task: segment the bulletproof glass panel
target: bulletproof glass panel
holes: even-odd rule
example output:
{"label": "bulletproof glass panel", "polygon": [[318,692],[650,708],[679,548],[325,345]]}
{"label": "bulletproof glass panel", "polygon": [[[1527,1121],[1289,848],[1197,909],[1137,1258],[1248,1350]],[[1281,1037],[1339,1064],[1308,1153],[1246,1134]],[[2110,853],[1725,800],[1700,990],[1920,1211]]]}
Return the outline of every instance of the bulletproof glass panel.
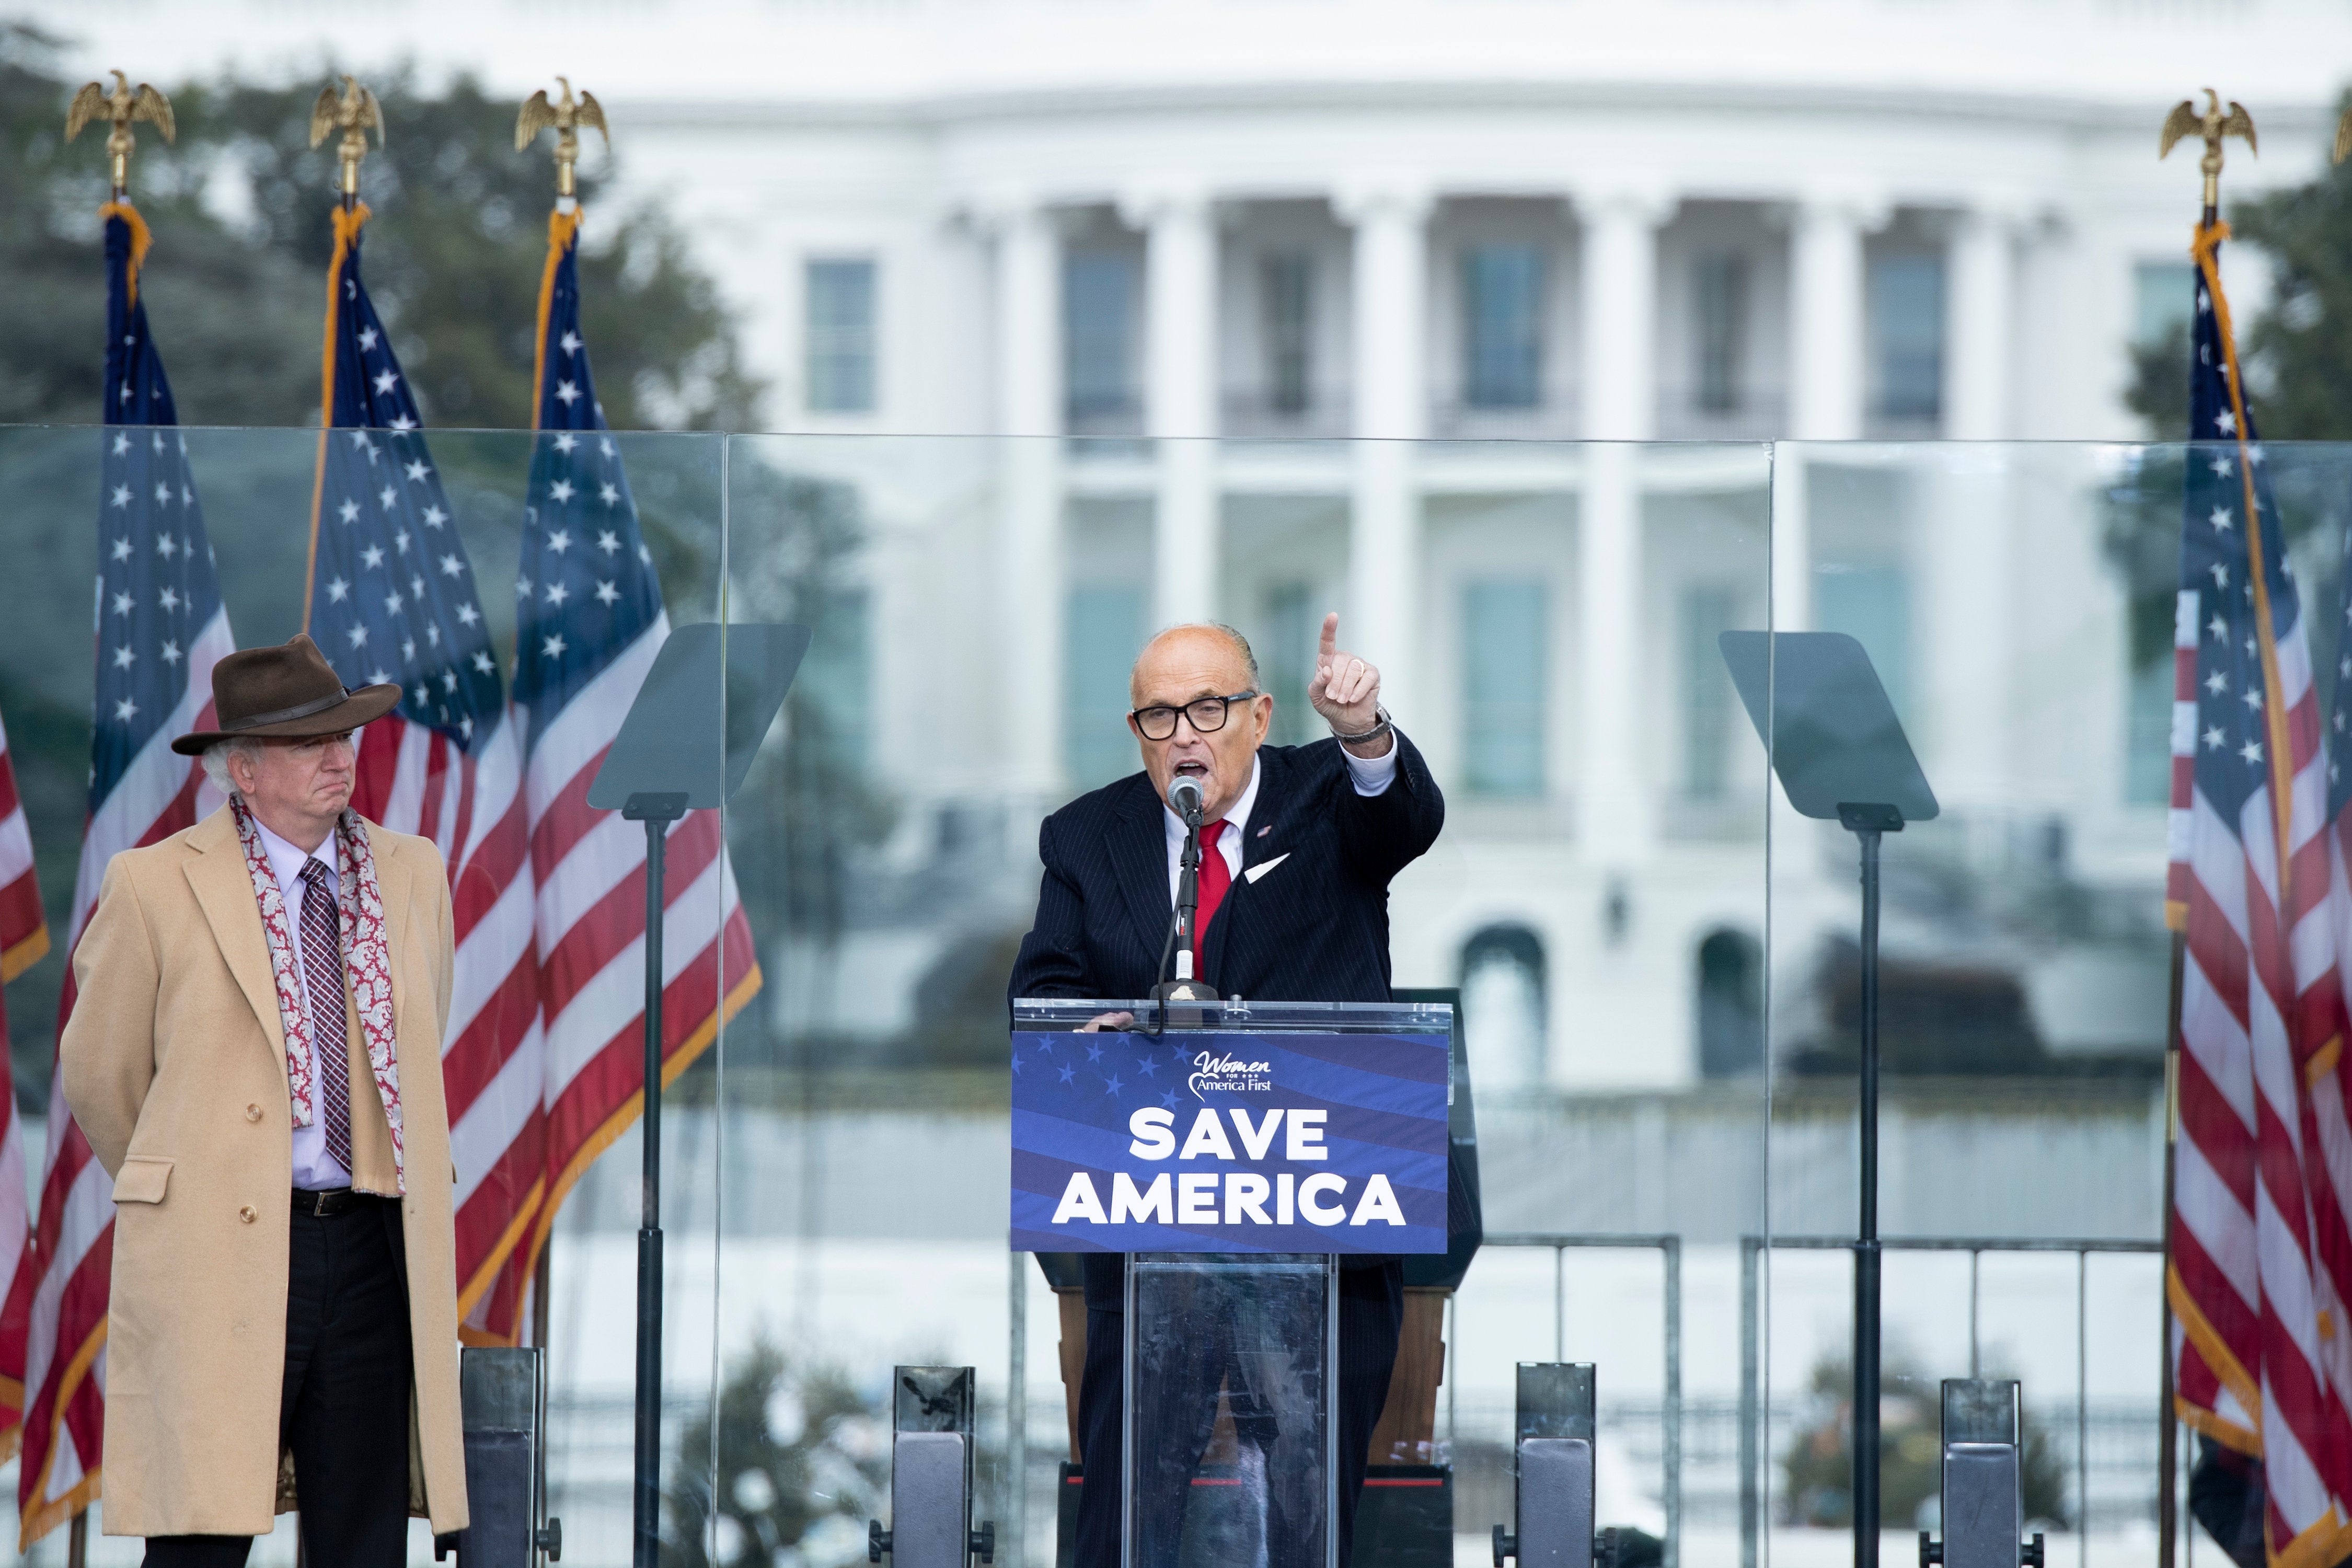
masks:
{"label": "bulletproof glass panel", "polygon": [[1332,1257],[1136,1254],[1128,1268],[1125,1568],[1193,1568],[1194,1564],[1256,1563],[1304,1568],[1331,1563],[1335,1423],[1331,1413],[1339,1266]]}

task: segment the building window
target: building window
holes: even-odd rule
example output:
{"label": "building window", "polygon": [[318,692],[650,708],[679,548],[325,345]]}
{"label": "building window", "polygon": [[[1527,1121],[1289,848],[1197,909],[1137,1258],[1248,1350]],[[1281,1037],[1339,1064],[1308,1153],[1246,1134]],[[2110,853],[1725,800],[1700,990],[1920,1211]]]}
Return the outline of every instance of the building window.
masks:
{"label": "building window", "polygon": [[1713,1080],[1760,1072],[1764,1058],[1761,950],[1755,938],[1741,931],[1718,928],[1699,943],[1696,968],[1698,1057],[1701,1076]]}
{"label": "building window", "polygon": [[1541,249],[1533,245],[1492,245],[1471,247],[1464,256],[1465,403],[1474,409],[1530,409],[1540,405],[1543,342],[1543,271]]}
{"label": "building window", "polygon": [[1314,268],[1312,256],[1302,253],[1267,255],[1261,265],[1263,323],[1268,405],[1273,414],[1294,416],[1307,413],[1313,404],[1313,349]]}
{"label": "building window", "polygon": [[1473,1092],[1516,1089],[1543,1082],[1547,1069],[1545,952],[1539,936],[1523,924],[1484,927],[1469,939],[1463,948],[1461,990],[1466,1055]]}
{"label": "building window", "polygon": [[2171,735],[2176,673],[2168,647],[2164,658],[2147,663],[2131,672],[2127,691],[2125,803],[2128,804],[2166,805],[2171,799]]}
{"label": "building window", "polygon": [[1276,585],[1266,595],[1265,645],[1259,650],[1266,689],[1276,699],[1271,740],[1279,744],[1295,745],[1314,742],[1324,729],[1307,700],[1307,690],[1312,679],[1320,626],[1308,584],[1295,583]]}
{"label": "building window", "polygon": [[1821,567],[1815,574],[1815,621],[1820,629],[1852,636],[1863,645],[1899,718],[1909,723],[1910,611],[1906,576],[1899,567],[1878,564],[1838,563]]}
{"label": "building window", "polygon": [[1129,422],[1138,410],[1135,341],[1139,268],[1134,255],[1115,251],[1081,251],[1069,254],[1065,268],[1066,398],[1068,427],[1076,434],[1102,430]]}
{"label": "building window", "polygon": [[1734,626],[1735,594],[1721,586],[1693,586],[1683,592],[1680,609],[1684,790],[1692,799],[1720,800],[1727,787],[1733,691],[1717,639]]}
{"label": "building window", "polygon": [[871,590],[860,585],[829,587],[821,591],[811,641],[793,690],[796,696],[794,744],[814,752],[846,773],[861,773],[870,766],[872,742]]}
{"label": "building window", "polygon": [[1139,750],[1124,721],[1131,704],[1128,679],[1144,638],[1145,604],[1141,588],[1128,584],[1074,586],[1068,596],[1066,632],[1064,730],[1066,763],[1072,784],[1080,790],[1094,788],[1138,770]]}
{"label": "building window", "polygon": [[2134,342],[2144,347],[2163,344],[2177,333],[2185,333],[2193,319],[2197,269],[2192,262],[2140,262],[2134,268]]}
{"label": "building window", "polygon": [[1465,586],[1463,605],[1465,783],[1472,793],[1500,796],[1540,795],[1544,785],[1544,679],[1546,662],[1546,586],[1537,580],[1473,581]]}
{"label": "building window", "polygon": [[1932,421],[1940,418],[1945,342],[1944,267],[1940,257],[1920,253],[1875,256],[1869,265],[1867,296],[1876,409],[1882,418],[1897,421]]}
{"label": "building window", "polygon": [[876,407],[876,264],[870,260],[824,260],[805,264],[806,407],[813,413],[870,414]]}
{"label": "building window", "polygon": [[1739,411],[1745,374],[1744,358],[1748,327],[1749,270],[1748,258],[1738,251],[1707,251],[1696,256],[1693,271],[1695,352],[1694,404],[1699,413],[1727,416]]}

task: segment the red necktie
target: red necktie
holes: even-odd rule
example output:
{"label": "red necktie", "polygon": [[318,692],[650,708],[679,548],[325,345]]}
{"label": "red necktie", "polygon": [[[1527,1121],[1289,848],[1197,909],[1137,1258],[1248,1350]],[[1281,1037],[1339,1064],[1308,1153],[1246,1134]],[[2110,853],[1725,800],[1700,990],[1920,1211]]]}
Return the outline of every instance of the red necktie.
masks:
{"label": "red necktie", "polygon": [[1207,930],[1231,884],[1231,872],[1225,858],[1218,848],[1219,840],[1228,823],[1223,819],[1205,825],[1201,831],[1202,858],[1199,870],[1194,946],[1196,952],[1204,949]]}

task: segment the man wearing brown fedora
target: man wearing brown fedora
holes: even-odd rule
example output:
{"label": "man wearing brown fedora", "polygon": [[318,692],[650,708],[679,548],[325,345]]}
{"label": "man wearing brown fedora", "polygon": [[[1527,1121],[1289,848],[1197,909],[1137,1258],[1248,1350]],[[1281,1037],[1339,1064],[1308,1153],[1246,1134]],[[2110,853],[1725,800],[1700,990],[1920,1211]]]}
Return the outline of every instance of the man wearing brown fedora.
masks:
{"label": "man wearing brown fedora", "polygon": [[446,1533],[467,1521],[460,1431],[450,1148],[439,1058],[452,987],[452,916],[444,866],[430,840],[391,832],[351,812],[357,729],[397,705],[398,685],[346,689],[310,638],[226,656],[212,672],[219,729],[178,737],[230,804],[166,840],[116,856],[73,959],[79,996],[60,1045],[65,1095],[115,1186],[104,1441],[106,1533],[147,1537],[148,1565],[241,1564],[282,1503],[298,1507],[307,1561],[345,1568],[402,1564],[412,1512]]}

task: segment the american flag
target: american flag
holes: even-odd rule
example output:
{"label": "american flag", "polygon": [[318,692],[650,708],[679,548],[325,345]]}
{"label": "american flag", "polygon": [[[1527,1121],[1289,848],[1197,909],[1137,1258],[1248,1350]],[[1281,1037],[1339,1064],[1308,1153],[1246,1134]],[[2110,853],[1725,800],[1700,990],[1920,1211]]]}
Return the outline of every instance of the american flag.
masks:
{"label": "american flag", "polygon": [[[643,826],[586,805],[586,792],[669,627],[652,556],[643,539],[618,446],[608,434],[581,331],[577,254],[580,210],[567,205],[551,216],[549,265],[542,282],[533,458],[519,571],[515,701],[528,716],[527,781],[545,1038],[542,1080],[544,1194],[529,1239],[496,1290],[480,1303],[488,1325],[513,1334],[529,1279],[563,1198],[586,1167],[641,1114],[645,892]],[[696,811],[670,829],[666,854],[664,1082],[684,1070],[714,1039],[722,1009],[730,1017],[755,994],[761,982],[715,812]]]}
{"label": "american flag", "polygon": [[[2225,231],[2215,224],[2198,234],[2191,416],[2176,641],[2169,913],[2186,934],[2171,1252],[2168,1264],[2177,1414],[2209,1436],[2263,1462],[2270,1562],[2333,1563],[2341,1553],[2352,1490],[2351,1362],[2352,1289],[2352,1139],[2340,1061],[2344,1040],[2344,868],[2326,821],[2346,785],[2330,774],[2297,583],[2240,381],[2216,256]],[[2337,722],[2352,689],[2337,686]]]}
{"label": "american flag", "polygon": [[506,701],[477,584],[418,420],[418,407],[361,278],[361,240],[367,207],[336,210],[326,392],[308,629],[348,686],[397,681],[405,694],[392,714],[362,730],[353,808],[384,826],[433,839],[450,874],[457,951],[443,1067],[455,1155],[457,1269],[461,1289],[479,1289],[509,1251],[536,1172],[504,1159],[505,1139],[527,1128],[537,1106],[535,1066],[540,1051],[532,897],[517,722]]}
{"label": "american flag", "polygon": [[[26,1353],[30,1306],[30,1231],[23,1143],[12,1079],[0,1101],[0,1462],[15,1453],[21,1440]],[[5,729],[0,727],[0,984],[13,980],[48,952],[48,935],[36,873],[28,822],[16,790]],[[5,1059],[8,1043],[5,1000],[0,998],[0,1059]]]}
{"label": "american flag", "polygon": [[[212,723],[211,668],[234,645],[171,394],[137,289],[149,231],[127,203],[103,208],[110,289],[94,624],[96,673],[88,813],[68,934],[68,952],[84,927],[108,864],[117,852],[167,838],[220,804],[195,764],[168,750],[173,737]],[[65,1108],[62,1086],[53,1073],[46,1166],[30,1257],[24,1446],[19,1475],[20,1548],[27,1546],[98,1496],[100,1476],[105,1338],[113,1227],[110,1182]],[[69,973],[60,1007],[60,1036],[76,997]]]}

